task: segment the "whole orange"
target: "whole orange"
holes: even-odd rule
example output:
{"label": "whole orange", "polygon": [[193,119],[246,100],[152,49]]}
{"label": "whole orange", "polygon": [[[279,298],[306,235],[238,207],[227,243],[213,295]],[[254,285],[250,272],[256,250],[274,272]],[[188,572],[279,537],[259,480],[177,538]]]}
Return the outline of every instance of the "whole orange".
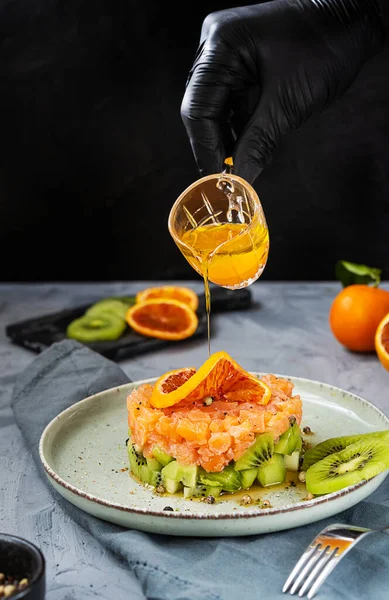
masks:
{"label": "whole orange", "polygon": [[375,350],[375,333],[380,322],[389,311],[389,292],[385,290],[365,284],[353,284],[342,289],[334,299],[331,306],[329,316],[329,323],[332,333],[339,342],[350,350],[358,352],[370,352]]}

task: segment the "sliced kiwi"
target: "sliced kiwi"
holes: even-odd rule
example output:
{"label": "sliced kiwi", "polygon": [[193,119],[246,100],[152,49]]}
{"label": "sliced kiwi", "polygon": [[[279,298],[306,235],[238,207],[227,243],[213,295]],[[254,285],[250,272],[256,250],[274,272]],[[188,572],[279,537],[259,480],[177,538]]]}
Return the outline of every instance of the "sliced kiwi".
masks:
{"label": "sliced kiwi", "polygon": [[239,471],[241,479],[241,483],[242,489],[249,489],[254,483],[257,477],[258,471],[258,469],[248,469],[240,471]]}
{"label": "sliced kiwi", "polygon": [[389,468],[389,439],[384,437],[363,437],[350,444],[340,451],[329,455],[310,466],[306,472],[306,487],[308,492],[317,495],[331,493],[360,482],[364,480],[368,480]]}
{"label": "sliced kiwi", "polygon": [[67,337],[86,343],[111,340],[115,340],[119,338],[127,327],[126,322],[117,316],[110,313],[105,313],[98,316],[89,316],[85,315],[72,321],[67,328]]}
{"label": "sliced kiwi", "polygon": [[153,457],[156,458],[158,462],[162,464],[162,466],[165,466],[175,459],[170,455],[165,452],[157,445],[155,445],[152,450]]}
{"label": "sliced kiwi", "polygon": [[228,465],[220,472],[208,472],[201,468],[198,469],[197,479],[198,483],[213,487],[214,486],[220,486],[225,492],[235,492],[241,489],[242,485],[241,479],[239,471],[235,470],[232,465]]}
{"label": "sliced kiwi", "polygon": [[198,467],[195,465],[183,465],[176,460],[172,460],[172,461],[162,468],[161,475],[163,484],[165,480],[172,480],[182,484],[188,487],[195,487],[197,482],[197,475]]}
{"label": "sliced kiwi", "polygon": [[92,305],[85,313],[85,315],[90,316],[100,316],[109,313],[115,315],[125,321],[126,314],[128,309],[128,305],[121,301],[117,299],[112,298],[108,298],[100,301]]}
{"label": "sliced kiwi", "polygon": [[159,486],[162,482],[161,472],[162,466],[157,460],[153,459],[145,458],[142,453],[137,451],[133,443],[128,443],[127,447],[130,466],[131,471],[135,477],[144,483],[154,486]]}
{"label": "sliced kiwi", "polygon": [[288,429],[280,436],[278,441],[274,447],[274,452],[281,454],[289,455],[301,446],[301,433],[300,428],[295,418]]}
{"label": "sliced kiwi", "polygon": [[288,471],[292,471],[296,472],[299,471],[300,466],[301,452],[300,450],[296,450],[289,455],[288,454],[284,455],[284,458],[285,466]]}
{"label": "sliced kiwi", "polygon": [[109,299],[111,299],[119,300],[120,301],[126,305],[127,307],[128,308],[132,306],[136,303],[136,296],[116,296]]}
{"label": "sliced kiwi", "polygon": [[281,454],[275,453],[270,459],[260,466],[258,470],[257,479],[261,486],[266,487],[275,485],[283,483],[285,481],[286,473],[286,468],[284,460],[284,456]]}
{"label": "sliced kiwi", "polygon": [[304,455],[302,467],[302,470],[306,471],[311,466],[327,456],[342,450],[351,444],[359,441],[373,439],[377,438],[380,439],[389,437],[389,430],[383,430],[385,431],[367,432],[369,433],[342,436],[330,438],[322,442],[307,450]]}
{"label": "sliced kiwi", "polygon": [[272,434],[268,433],[264,433],[257,436],[255,441],[235,463],[234,468],[239,471],[249,469],[255,469],[265,462],[270,459],[274,452],[274,440]]}
{"label": "sliced kiwi", "polygon": [[164,477],[162,482],[163,486],[168,493],[174,494],[183,489],[183,486],[181,482],[175,480],[168,477]]}

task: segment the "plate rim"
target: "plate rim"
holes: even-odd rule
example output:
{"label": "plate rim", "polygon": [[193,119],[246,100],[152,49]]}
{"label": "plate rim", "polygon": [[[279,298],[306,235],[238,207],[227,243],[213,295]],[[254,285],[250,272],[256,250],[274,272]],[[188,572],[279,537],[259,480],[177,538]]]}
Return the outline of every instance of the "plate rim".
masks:
{"label": "plate rim", "polygon": [[[147,516],[184,520],[217,521],[247,519],[275,516],[309,509],[346,496],[362,488],[374,480],[381,479],[381,484],[389,473],[385,471],[368,480],[362,481],[337,491],[314,498],[310,500],[305,500],[282,507],[261,508],[256,510],[252,508],[248,511],[211,513],[182,512],[155,510],[128,506],[103,499],[91,493],[82,491],[62,478],[50,465],[44,454],[44,445],[51,428],[58,419],[64,417],[78,407],[111,392],[118,393],[127,387],[139,386],[146,383],[155,383],[159,377],[153,377],[133,381],[106,389],[86,397],[76,402],[59,413],[44,427],[39,440],[39,457],[47,476],[53,480],[56,484],[78,497],[108,509],[116,510],[134,515]],[[303,377],[274,373],[275,376],[297,383],[303,383],[314,384],[343,394],[347,394],[377,413],[389,426],[389,417],[383,411],[367,400],[359,395],[328,383]],[[259,377],[269,373],[256,371],[249,371],[249,373]]]}

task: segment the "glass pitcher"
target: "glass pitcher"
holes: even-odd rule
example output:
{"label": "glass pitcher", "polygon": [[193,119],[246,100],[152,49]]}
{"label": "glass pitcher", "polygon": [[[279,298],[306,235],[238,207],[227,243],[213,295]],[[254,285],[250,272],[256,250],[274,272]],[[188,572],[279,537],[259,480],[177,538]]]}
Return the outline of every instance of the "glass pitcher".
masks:
{"label": "glass pitcher", "polygon": [[262,206],[255,189],[244,180],[235,174],[225,172],[204,177],[191,184],[177,199],[171,209],[168,220],[169,231],[178,247],[193,269],[204,278],[205,282],[210,282],[229,289],[240,289],[248,286],[258,279],[266,266],[269,250],[269,232]]}

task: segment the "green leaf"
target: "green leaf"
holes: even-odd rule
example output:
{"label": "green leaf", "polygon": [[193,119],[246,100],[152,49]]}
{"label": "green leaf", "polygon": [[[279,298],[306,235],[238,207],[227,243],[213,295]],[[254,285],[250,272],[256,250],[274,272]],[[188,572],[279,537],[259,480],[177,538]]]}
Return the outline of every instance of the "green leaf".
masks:
{"label": "green leaf", "polygon": [[381,277],[382,269],[374,268],[364,265],[357,264],[345,261],[338,261],[335,266],[335,277],[342,283],[343,287],[346,287],[353,284],[364,284],[371,285],[374,287],[378,287],[381,281]]}

